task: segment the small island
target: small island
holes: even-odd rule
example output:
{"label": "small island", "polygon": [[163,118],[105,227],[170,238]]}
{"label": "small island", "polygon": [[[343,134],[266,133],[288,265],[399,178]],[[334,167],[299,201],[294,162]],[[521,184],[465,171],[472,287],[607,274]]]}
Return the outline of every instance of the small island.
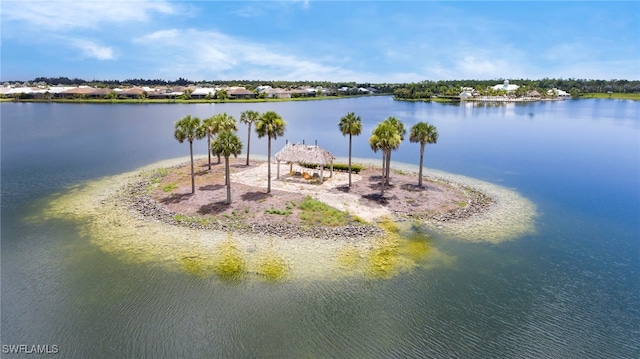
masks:
{"label": "small island", "polygon": [[383,231],[376,223],[381,220],[412,220],[436,223],[461,220],[483,212],[494,202],[490,197],[475,189],[441,178],[426,178],[422,186],[418,185],[418,174],[398,170],[394,171],[384,196],[380,196],[381,178],[380,169],[368,164],[354,176],[352,186],[348,188],[348,173],[337,171],[320,183],[319,170],[297,165],[281,165],[283,174],[277,180],[273,180],[271,194],[265,191],[267,166],[265,162],[251,163],[248,167],[242,159],[231,163],[232,201],[226,202],[225,170],[223,164],[214,164],[211,170],[207,169],[207,159],[201,159],[194,164],[197,169],[195,178],[196,192],[190,193],[189,162],[174,167],[157,169],[144,175],[141,180],[130,186],[123,196],[124,202],[144,216],[170,224],[192,228],[229,231],[240,233],[269,235],[284,238],[296,238],[308,236],[321,239],[355,238],[382,235]]}
{"label": "small island", "polygon": [[[75,221],[81,232],[103,251],[117,254],[127,261],[162,263],[198,276],[216,275],[233,280],[253,277],[270,280],[310,278],[314,280],[350,276],[388,278],[420,266],[451,266],[456,260],[431,245],[432,237],[498,244],[534,232],[535,206],[515,191],[485,182],[434,170],[424,170],[423,163],[425,145],[437,143],[438,135],[435,126],[425,122],[415,123],[408,132],[410,142],[418,144],[415,152],[420,154],[419,166],[391,162],[391,153],[399,147],[407,132],[399,119],[391,116],[380,122],[372,132],[369,143],[373,152],[382,152],[382,167],[378,161],[359,159],[352,164],[351,137],[361,135],[361,119],[352,112],[342,116],[337,127],[350,143],[347,163],[338,163],[332,154],[319,146],[288,143],[272,156],[272,141],[284,134],[287,123],[274,111],[258,112],[247,110],[240,115],[240,122],[247,124],[246,157],[237,158],[243,151],[243,144],[238,135],[236,120],[224,112],[203,120],[189,115],[175,122],[174,139],[188,145],[190,157],[164,161],[136,171],[85,183],[53,196],[43,210],[41,218],[62,218]],[[249,160],[252,125],[258,138],[267,137],[267,157]],[[193,157],[193,141],[205,139],[210,150],[206,157]]]}

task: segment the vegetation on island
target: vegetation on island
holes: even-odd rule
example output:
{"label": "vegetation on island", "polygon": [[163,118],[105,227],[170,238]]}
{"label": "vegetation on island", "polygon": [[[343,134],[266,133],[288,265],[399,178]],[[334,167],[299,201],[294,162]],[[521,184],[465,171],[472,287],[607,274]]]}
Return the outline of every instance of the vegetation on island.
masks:
{"label": "vegetation on island", "polygon": [[[267,158],[271,159],[271,139],[276,140],[279,136],[283,136],[286,129],[286,123],[276,111],[268,111],[260,116],[256,123],[256,130],[258,138],[267,137],[268,141],[268,154]],[[271,193],[271,162],[269,159],[268,164],[268,178],[267,193]]]}
{"label": "vegetation on island", "polygon": [[[221,113],[213,116],[201,122],[199,118],[188,115],[175,123],[174,137],[180,142],[187,140],[190,144],[191,186],[191,194],[195,193],[195,184],[193,156],[193,141],[207,137],[208,145],[208,169],[211,170],[211,154],[217,155],[219,164],[221,156],[225,158],[225,184],[227,188],[227,204],[231,204],[231,189],[229,156],[237,157],[242,151],[243,143],[236,134],[237,126],[235,118],[225,113]],[[390,116],[378,124],[369,139],[369,144],[374,152],[382,151],[382,169],[380,198],[384,197],[385,186],[389,185],[392,151],[398,149],[407,131],[402,121],[395,117]],[[255,122],[255,131],[259,138],[267,137],[267,158],[271,158],[271,141],[283,136],[286,130],[286,122],[276,111],[267,111],[261,114],[255,111],[248,110],[241,114],[241,121],[248,125],[249,130],[247,142],[251,139],[251,125]],[[425,145],[437,143],[438,135],[436,127],[426,122],[420,122],[411,127],[410,134],[410,142],[420,144],[420,152],[418,186],[423,187],[422,169],[424,158]],[[351,111],[339,119],[338,126],[340,131],[344,136],[349,135],[349,157],[346,169],[349,174],[348,188],[352,185],[351,176],[352,171],[360,172],[362,166],[351,164],[352,136],[360,134],[362,129],[361,118]],[[267,173],[267,193],[271,193],[271,162],[269,159]],[[317,167],[317,164],[310,164],[302,163],[301,166]],[[247,165],[249,165],[249,152],[247,152]],[[344,166],[336,165],[339,170]]]}
{"label": "vegetation on island", "polygon": [[195,193],[195,177],[194,173],[193,150],[193,142],[195,139],[199,139],[203,138],[203,133],[198,129],[202,126],[199,117],[191,117],[191,115],[188,115],[175,123],[175,128],[174,135],[175,139],[182,143],[186,140],[189,142],[190,155],[191,169],[191,178],[192,192],[190,193]]}
{"label": "vegetation on island", "polygon": [[418,175],[419,181],[418,186],[421,187],[423,186],[422,178],[423,164],[425,145],[428,144],[436,144],[438,137],[438,133],[436,127],[428,123],[424,122],[420,122],[411,127],[410,134],[410,142],[416,143],[420,143],[419,177]]}
{"label": "vegetation on island", "polygon": [[373,131],[372,135],[369,139],[369,143],[371,148],[376,154],[379,149],[382,153],[382,183],[380,197],[384,196],[385,185],[389,185],[389,181],[391,157],[391,152],[397,149],[403,140],[406,133],[403,122],[392,116],[379,123],[378,125]]}
{"label": "vegetation on island", "polygon": [[348,186],[349,188],[352,184],[351,171],[352,162],[351,164],[352,152],[352,136],[356,136],[360,135],[362,128],[361,118],[357,116],[352,112],[351,112],[341,118],[338,125],[343,136],[349,136],[348,168],[348,175],[349,179]]}

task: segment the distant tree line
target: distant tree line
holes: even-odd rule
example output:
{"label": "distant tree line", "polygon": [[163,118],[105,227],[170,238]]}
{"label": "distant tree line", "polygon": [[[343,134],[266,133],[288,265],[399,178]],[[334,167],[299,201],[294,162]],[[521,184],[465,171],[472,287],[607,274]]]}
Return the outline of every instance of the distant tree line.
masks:
{"label": "distant tree line", "polygon": [[[427,98],[434,95],[445,96],[458,96],[462,87],[472,87],[480,92],[497,84],[502,83],[505,79],[479,80],[449,80],[431,81],[427,80],[414,83],[368,83],[317,81],[278,81],[244,80],[196,81],[191,81],[181,77],[175,80],[133,78],[124,80],[87,80],[78,78],[58,77],[39,77],[30,82],[52,85],[88,85],[101,88],[106,87],[110,88],[130,86],[178,86],[195,85],[203,87],[208,87],[217,85],[242,86],[253,91],[256,87],[266,85],[276,88],[287,88],[291,89],[303,86],[330,88],[375,88],[380,93],[391,93],[400,98]],[[545,78],[540,80],[520,79],[509,79],[509,82],[530,89],[546,90],[556,88],[575,93],[636,93],[640,92],[640,81],[617,79],[608,80],[582,79],[555,79]]]}
{"label": "distant tree line", "polygon": [[[540,80],[518,79],[509,79],[509,83],[520,85],[520,91],[537,90],[543,95],[550,89],[555,88],[563,90],[572,94],[587,93],[636,93],[640,92],[640,81],[636,80],[597,80],[575,79],[553,79],[545,78]],[[471,87],[480,92],[487,95],[494,95],[491,91],[493,86],[504,82],[504,79],[492,80],[458,80],[436,81],[425,81],[395,86],[393,93],[397,98],[406,99],[412,99],[429,98],[433,96],[458,96],[462,87]]]}

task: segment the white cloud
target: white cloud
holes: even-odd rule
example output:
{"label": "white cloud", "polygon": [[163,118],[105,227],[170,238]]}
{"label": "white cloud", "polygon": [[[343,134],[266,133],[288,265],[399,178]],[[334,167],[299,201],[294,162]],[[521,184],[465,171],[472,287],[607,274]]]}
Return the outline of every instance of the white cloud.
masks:
{"label": "white cloud", "polygon": [[89,40],[79,39],[69,40],[72,46],[80,50],[85,57],[89,58],[93,58],[99,60],[111,60],[115,59],[114,51],[111,47],[105,46],[100,45],[94,42]]}
{"label": "white cloud", "polygon": [[82,28],[98,28],[104,23],[122,23],[135,21],[137,22],[150,20],[150,13],[172,14],[176,12],[175,6],[163,0],[154,1],[138,0],[131,1],[117,0],[84,1],[70,0],[36,1],[31,0],[21,1],[15,1],[9,0],[2,3],[3,22],[7,20],[27,23],[30,28],[53,30],[68,30]]}
{"label": "white cloud", "polygon": [[495,74],[499,69],[504,69],[505,65],[504,61],[497,61],[485,58],[478,58],[475,56],[465,56],[457,62],[455,67],[463,73],[475,73],[479,76],[483,76]]}
{"label": "white cloud", "polygon": [[147,51],[154,52],[149,57],[159,59],[156,64],[161,67],[164,76],[176,77],[180,76],[198,79],[238,79],[242,78],[296,80],[304,79],[315,80],[327,80],[364,79],[369,75],[359,73],[336,66],[328,65],[289,54],[272,50],[273,46],[267,44],[257,43],[230,36],[216,31],[203,31],[192,29],[184,30],[172,29],[155,32],[136,39],[136,43],[147,47]]}

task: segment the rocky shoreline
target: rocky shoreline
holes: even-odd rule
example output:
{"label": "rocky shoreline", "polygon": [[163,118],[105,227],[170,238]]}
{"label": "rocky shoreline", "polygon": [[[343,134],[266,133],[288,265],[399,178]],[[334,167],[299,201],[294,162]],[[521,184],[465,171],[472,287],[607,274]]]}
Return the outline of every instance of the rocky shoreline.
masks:
{"label": "rocky shoreline", "polygon": [[309,237],[323,239],[354,239],[366,237],[375,237],[384,235],[384,230],[377,226],[369,224],[334,227],[317,227],[299,226],[278,222],[262,222],[250,223],[246,221],[222,217],[205,220],[201,220],[168,210],[149,195],[146,190],[151,183],[150,178],[125,186],[118,199],[142,219],[157,221],[172,225],[201,230],[214,230],[244,234],[257,234],[285,238]]}
{"label": "rocky shoreline", "polygon": [[[124,204],[141,219],[156,221],[171,225],[201,230],[213,230],[250,235],[264,235],[287,239],[304,237],[308,237],[329,240],[354,240],[377,237],[385,235],[385,230],[375,224],[360,224],[335,227],[311,226],[287,223],[282,221],[252,220],[243,219],[238,216],[191,216],[169,210],[150,195],[148,188],[153,185],[154,175],[152,175],[127,185],[120,192],[118,201]],[[466,205],[445,211],[415,212],[403,210],[394,210],[390,211],[393,220],[418,220],[437,225],[442,223],[460,221],[488,211],[490,206],[495,202],[492,198],[473,188],[442,178],[434,178],[426,180],[432,183],[436,183],[455,189],[466,196]]]}
{"label": "rocky shoreline", "polygon": [[486,212],[492,204],[496,203],[494,199],[488,196],[482,192],[472,187],[464,185],[442,178],[433,177],[427,180],[429,181],[443,183],[449,186],[460,189],[467,196],[467,205],[444,213],[433,213],[429,214],[421,213],[403,212],[397,211],[393,213],[400,218],[407,218],[423,220],[431,222],[435,224],[439,223],[464,220]]}

